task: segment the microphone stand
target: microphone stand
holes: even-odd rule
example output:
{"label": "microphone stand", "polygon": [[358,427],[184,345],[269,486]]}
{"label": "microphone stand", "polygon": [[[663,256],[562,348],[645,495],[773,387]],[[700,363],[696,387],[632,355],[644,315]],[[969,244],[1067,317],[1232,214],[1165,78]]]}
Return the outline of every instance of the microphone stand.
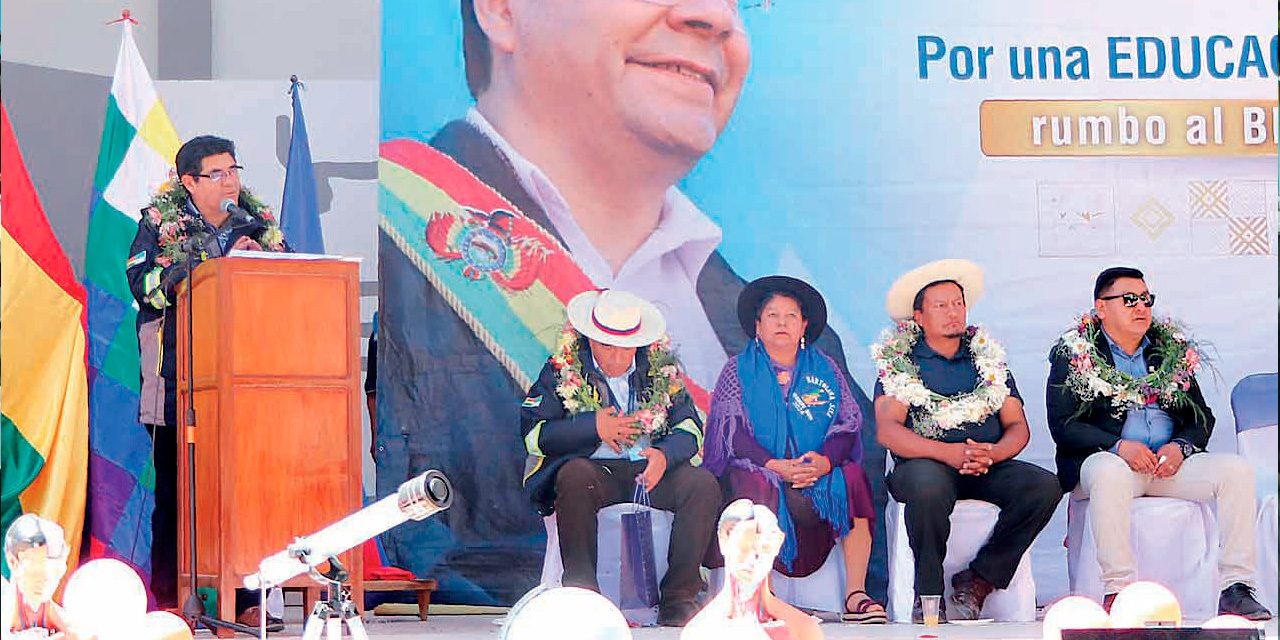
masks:
{"label": "microphone stand", "polygon": [[[190,240],[193,245],[187,253],[186,264],[187,294],[185,339],[187,348],[186,369],[186,379],[187,405],[183,420],[186,448],[188,480],[188,553],[189,566],[188,579],[189,593],[182,606],[182,616],[192,628],[198,623],[213,631],[218,627],[224,628],[254,636],[258,635],[257,629],[234,622],[222,620],[206,613],[203,601],[197,591],[198,557],[197,553],[196,500],[196,455],[195,438],[196,420],[194,406],[193,354],[193,273],[197,251],[205,252],[210,240],[216,241],[214,234],[207,234],[203,238],[193,235]],[[265,613],[265,601],[259,604]]]}

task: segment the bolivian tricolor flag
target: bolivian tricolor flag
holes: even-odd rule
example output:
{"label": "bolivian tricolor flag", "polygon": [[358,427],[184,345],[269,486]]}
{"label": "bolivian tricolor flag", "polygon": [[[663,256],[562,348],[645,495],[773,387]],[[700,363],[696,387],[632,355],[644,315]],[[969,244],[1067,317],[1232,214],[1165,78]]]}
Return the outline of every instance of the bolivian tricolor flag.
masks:
{"label": "bolivian tricolor flag", "polygon": [[[2,284],[0,288],[0,358],[3,362],[0,395],[3,416],[0,446],[0,533],[21,513],[35,513],[59,523],[68,537],[72,568],[76,564],[84,518],[87,471],[88,431],[86,363],[85,294],[48,223],[24,164],[6,112],[0,105],[0,118],[3,122],[0,176],[3,180],[0,214],[2,221]],[[7,564],[2,573],[9,575]]]}

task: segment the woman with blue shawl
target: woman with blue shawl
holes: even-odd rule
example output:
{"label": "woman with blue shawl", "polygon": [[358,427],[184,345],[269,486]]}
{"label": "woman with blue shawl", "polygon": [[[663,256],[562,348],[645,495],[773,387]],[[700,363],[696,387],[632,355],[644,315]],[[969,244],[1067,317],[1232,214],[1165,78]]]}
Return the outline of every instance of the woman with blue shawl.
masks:
{"label": "woman with blue shawl", "polygon": [[874,511],[869,485],[860,464],[862,450],[858,432],[863,418],[843,375],[834,360],[811,345],[825,327],[827,311],[823,298],[811,285],[794,278],[772,275],[749,283],[738,298],[738,318],[750,341],[745,351],[727,362],[714,388],[707,424],[704,466],[720,478],[729,500],[745,498],[774,510],[786,538],[773,568],[793,578],[808,575],[822,566],[835,544],[841,545],[846,577],[845,622],[886,623],[885,608],[864,591]]}

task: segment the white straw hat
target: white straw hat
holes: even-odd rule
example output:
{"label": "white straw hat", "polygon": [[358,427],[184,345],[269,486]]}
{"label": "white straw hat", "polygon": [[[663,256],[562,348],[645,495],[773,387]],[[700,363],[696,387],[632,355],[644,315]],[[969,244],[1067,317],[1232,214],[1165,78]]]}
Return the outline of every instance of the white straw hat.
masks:
{"label": "white straw hat", "polygon": [[625,291],[608,289],[603,291],[585,291],[570,299],[566,310],[570,324],[582,335],[602,343],[620,347],[643,347],[655,342],[664,334],[666,327],[665,319],[654,305],[631,293]]}
{"label": "white straw hat", "polygon": [[886,309],[890,317],[898,322],[913,318],[913,305],[916,295],[925,287],[936,282],[950,280],[956,281],[963,290],[966,306],[971,306],[979,300],[983,293],[983,271],[975,262],[964,259],[943,259],[920,266],[899,277],[890,288],[886,297]]}

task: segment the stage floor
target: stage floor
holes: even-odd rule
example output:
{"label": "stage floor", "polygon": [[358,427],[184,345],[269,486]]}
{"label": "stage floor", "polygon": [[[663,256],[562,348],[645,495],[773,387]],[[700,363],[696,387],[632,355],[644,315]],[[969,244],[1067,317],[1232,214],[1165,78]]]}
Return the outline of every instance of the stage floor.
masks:
{"label": "stage floor", "polygon": [[[916,625],[897,624],[883,625],[858,625],[829,622],[822,626],[826,638],[833,640],[858,638],[885,639],[918,639],[924,634],[932,634],[943,640],[995,640],[1039,640],[1043,637],[1040,623],[994,623],[976,626],[948,624],[931,629]],[[491,640],[497,637],[503,619],[502,615],[444,615],[432,614],[426,622],[420,621],[411,616],[377,617],[364,625],[370,638],[448,638],[452,640]],[[639,628],[632,630],[632,637],[638,640],[675,640],[679,638],[680,628]],[[301,623],[295,622],[288,625],[283,633],[268,634],[271,640],[297,640],[301,638]],[[1277,639],[1277,622],[1273,620],[1265,624],[1267,639]],[[211,634],[202,630],[196,638],[210,638]]]}

